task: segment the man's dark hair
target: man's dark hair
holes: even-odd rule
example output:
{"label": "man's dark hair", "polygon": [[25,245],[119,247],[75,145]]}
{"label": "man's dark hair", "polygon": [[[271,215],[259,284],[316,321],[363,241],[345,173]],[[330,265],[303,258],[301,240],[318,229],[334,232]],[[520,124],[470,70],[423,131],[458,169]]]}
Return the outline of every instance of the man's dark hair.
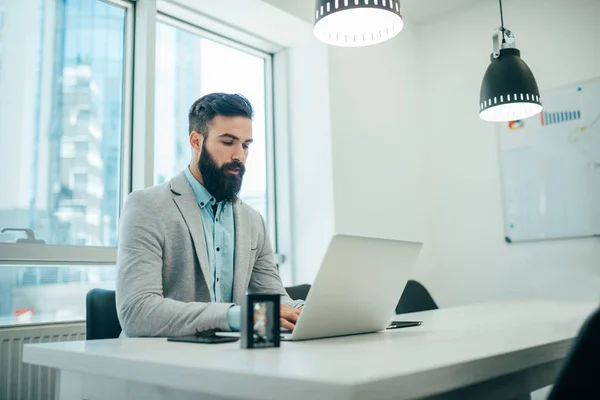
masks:
{"label": "man's dark hair", "polygon": [[212,93],[204,96],[194,102],[191,107],[189,113],[189,134],[194,131],[201,133],[205,138],[208,134],[208,126],[216,116],[220,116],[231,117],[240,116],[253,119],[253,108],[247,98],[240,94],[216,93]]}

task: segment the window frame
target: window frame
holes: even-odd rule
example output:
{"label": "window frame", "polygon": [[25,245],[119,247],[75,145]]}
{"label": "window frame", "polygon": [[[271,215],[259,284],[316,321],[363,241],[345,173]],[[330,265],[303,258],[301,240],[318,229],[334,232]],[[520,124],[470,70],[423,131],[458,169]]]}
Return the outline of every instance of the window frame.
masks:
{"label": "window frame", "polygon": [[[285,259],[291,256],[291,222],[289,206],[284,201],[290,199],[289,170],[289,149],[283,149],[287,144],[286,78],[288,65],[283,54],[284,47],[236,28],[179,3],[162,0],[97,0],[124,8],[126,12],[124,52],[123,102],[122,119],[119,215],[127,198],[132,191],[154,185],[154,157],[155,69],[156,23],[160,21],[181,28],[205,38],[265,59],[265,125],[266,151],[268,231],[275,251],[276,264],[289,266]],[[21,243],[0,243],[0,267],[17,265],[38,266],[56,265],[61,266],[83,266],[116,265],[117,247],[73,246]],[[275,108],[274,100],[275,95],[283,106]],[[279,253],[282,249],[286,257]]]}
{"label": "window frame", "polygon": [[[192,15],[188,15],[185,20],[171,14],[167,14],[159,9],[157,11],[156,23],[163,23],[178,29],[184,30],[201,38],[209,40],[243,52],[264,59],[265,101],[265,144],[266,166],[266,207],[268,218],[267,223],[267,227],[274,249],[277,249],[277,205],[275,175],[276,166],[275,161],[275,148],[274,115],[273,82],[274,78],[273,73],[273,61],[274,55],[270,53],[225,37],[205,29],[195,24],[199,21],[194,16],[195,12],[191,12]],[[173,7],[169,11],[173,13]]]}
{"label": "window frame", "polygon": [[[67,266],[89,266],[116,265],[117,248],[105,246],[71,246],[21,242],[17,243],[9,243],[1,242],[0,247],[0,266],[46,266],[50,265]],[[132,127],[131,117],[132,101],[132,91],[134,35],[135,4],[134,0],[96,0],[125,9],[125,21],[123,54],[124,58],[123,69],[123,102],[121,127],[122,131],[121,140],[121,169],[120,184],[121,196],[118,213],[120,214],[124,200],[130,191],[130,173],[131,157],[130,146]]]}

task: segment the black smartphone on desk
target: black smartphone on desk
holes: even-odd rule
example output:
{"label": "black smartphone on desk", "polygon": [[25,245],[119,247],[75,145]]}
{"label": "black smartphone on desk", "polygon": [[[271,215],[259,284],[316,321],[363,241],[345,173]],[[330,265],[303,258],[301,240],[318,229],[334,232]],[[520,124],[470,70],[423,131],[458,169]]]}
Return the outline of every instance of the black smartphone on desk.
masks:
{"label": "black smartphone on desk", "polygon": [[210,336],[191,336],[175,337],[171,337],[167,338],[168,341],[177,342],[195,343],[208,344],[217,344],[222,343],[235,342],[239,340],[239,337],[223,336],[212,335]]}
{"label": "black smartphone on desk", "polygon": [[391,324],[385,329],[395,329],[409,327],[420,326],[422,323],[422,321],[392,321]]}

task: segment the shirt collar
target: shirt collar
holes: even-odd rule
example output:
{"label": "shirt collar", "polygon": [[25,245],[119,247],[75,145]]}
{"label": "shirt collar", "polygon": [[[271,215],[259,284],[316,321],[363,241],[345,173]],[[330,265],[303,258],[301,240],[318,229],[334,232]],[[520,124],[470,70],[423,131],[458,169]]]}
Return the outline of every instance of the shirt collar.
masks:
{"label": "shirt collar", "polygon": [[200,208],[203,208],[207,206],[216,204],[216,200],[208,191],[192,174],[188,166],[184,170],[185,175],[189,182],[195,195],[197,202]]}

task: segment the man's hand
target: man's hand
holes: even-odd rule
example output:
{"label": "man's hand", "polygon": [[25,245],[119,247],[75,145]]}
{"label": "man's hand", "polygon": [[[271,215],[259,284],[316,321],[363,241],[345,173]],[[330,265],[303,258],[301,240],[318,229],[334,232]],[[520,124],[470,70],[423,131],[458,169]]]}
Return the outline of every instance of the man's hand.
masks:
{"label": "man's hand", "polygon": [[292,331],[294,328],[298,318],[301,312],[301,309],[296,309],[286,305],[280,304],[280,319],[281,327],[288,329]]}

